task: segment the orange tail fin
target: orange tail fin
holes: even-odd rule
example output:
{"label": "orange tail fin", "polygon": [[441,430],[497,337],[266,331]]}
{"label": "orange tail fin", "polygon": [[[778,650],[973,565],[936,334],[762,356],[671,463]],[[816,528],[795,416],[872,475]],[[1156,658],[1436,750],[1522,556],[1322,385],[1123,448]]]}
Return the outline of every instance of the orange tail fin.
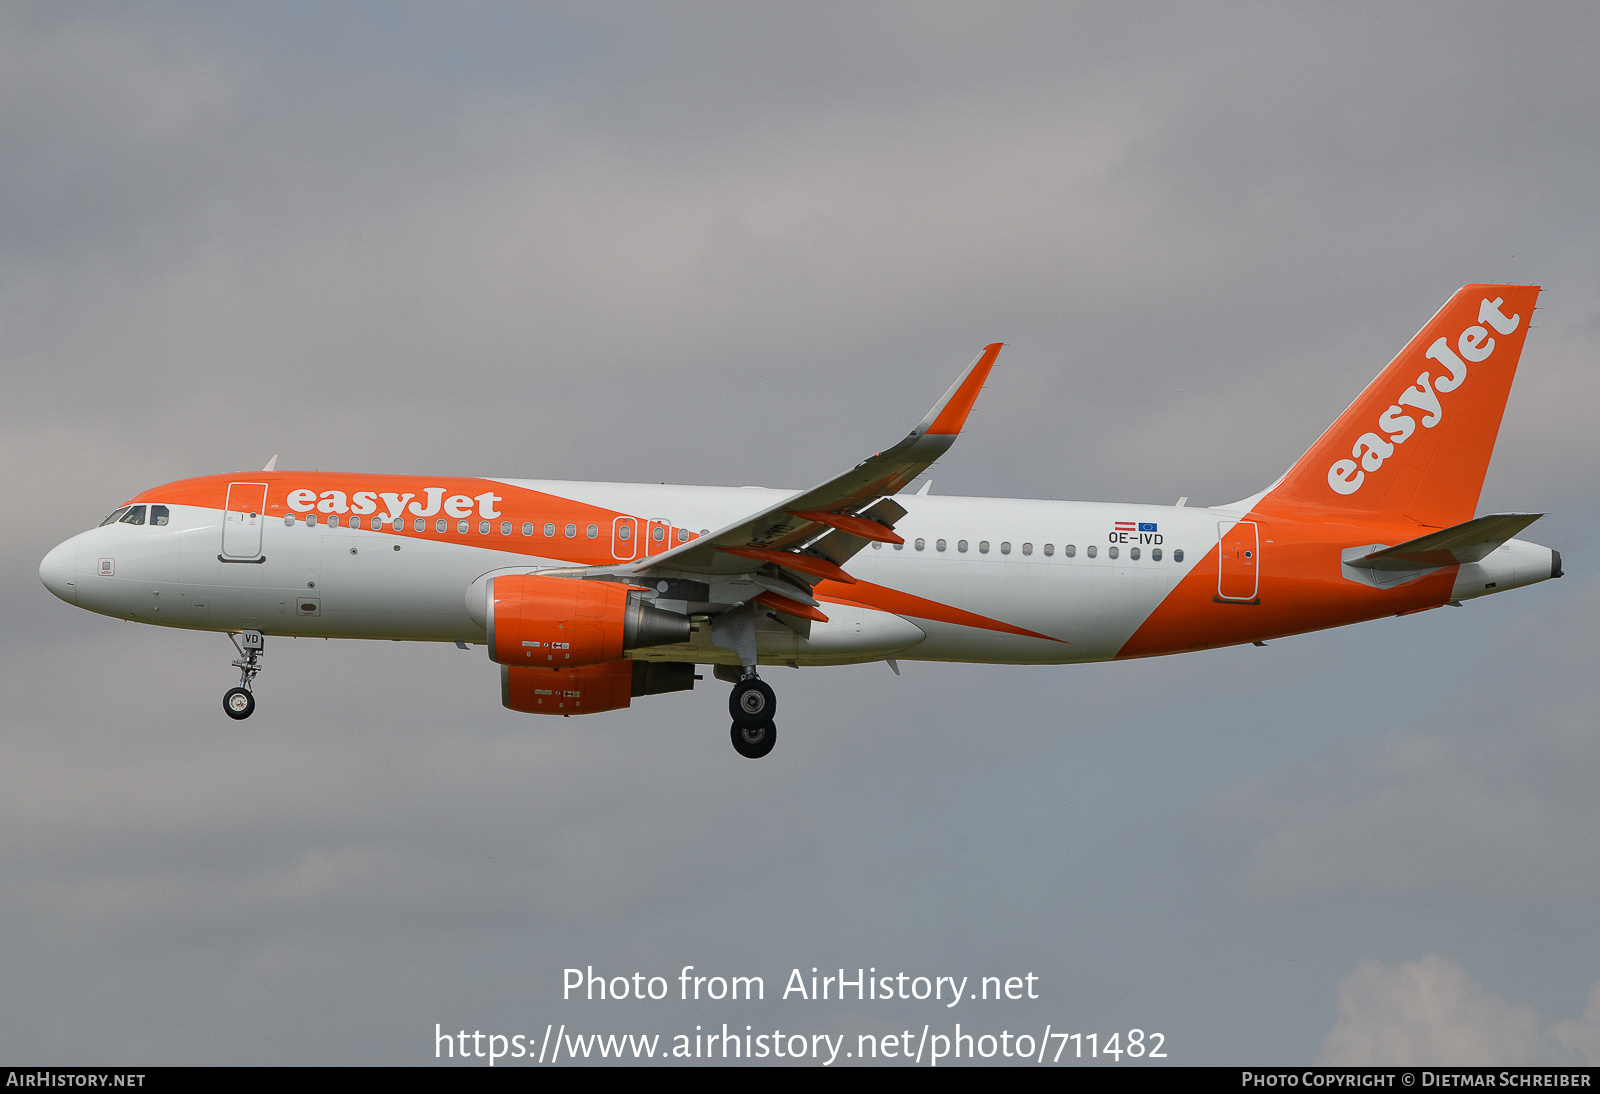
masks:
{"label": "orange tail fin", "polygon": [[1344,519],[1415,523],[1445,528],[1472,519],[1539,291],[1538,286],[1468,285],[1455,294],[1261,501],[1257,508],[1309,508],[1327,510]]}

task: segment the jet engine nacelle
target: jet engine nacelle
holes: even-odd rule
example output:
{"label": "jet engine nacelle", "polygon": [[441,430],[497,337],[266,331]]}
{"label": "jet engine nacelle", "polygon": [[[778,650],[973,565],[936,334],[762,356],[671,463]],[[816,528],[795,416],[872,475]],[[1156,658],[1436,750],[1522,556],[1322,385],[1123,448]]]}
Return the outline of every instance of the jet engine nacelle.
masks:
{"label": "jet engine nacelle", "polygon": [[503,574],[487,582],[485,605],[488,656],[498,664],[542,669],[573,669],[619,661],[628,650],[688,641],[690,631],[687,617],[658,609],[643,600],[630,597],[630,588],[619,583],[525,574]]}
{"label": "jet engine nacelle", "polygon": [[529,668],[502,664],[501,669],[502,704],[517,712],[562,715],[595,713],[629,707],[632,697],[693,689],[695,677],[693,663],[657,663],[624,660],[569,669]]}

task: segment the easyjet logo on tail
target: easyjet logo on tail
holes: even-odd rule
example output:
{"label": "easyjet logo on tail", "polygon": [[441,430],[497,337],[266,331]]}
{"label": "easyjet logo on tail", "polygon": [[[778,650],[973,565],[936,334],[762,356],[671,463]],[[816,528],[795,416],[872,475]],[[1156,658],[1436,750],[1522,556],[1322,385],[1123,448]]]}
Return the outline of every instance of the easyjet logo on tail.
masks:
{"label": "easyjet logo on tail", "polygon": [[1490,358],[1496,343],[1488,328],[1503,336],[1512,334],[1521,322],[1519,313],[1507,317],[1501,310],[1504,297],[1482,300],[1476,325],[1468,327],[1458,335],[1455,351],[1443,336],[1431,343],[1424,357],[1434,360],[1449,374],[1424,372],[1418,376],[1415,386],[1407,388],[1377,419],[1378,432],[1365,432],[1353,443],[1351,458],[1338,460],[1328,468],[1327,483],[1339,495],[1352,495],[1360,489],[1368,473],[1377,472],[1396,449],[1415,433],[1418,422],[1406,409],[1421,412],[1421,427],[1431,430],[1443,421],[1445,406],[1439,395],[1452,393],[1467,380],[1469,362],[1476,365]]}

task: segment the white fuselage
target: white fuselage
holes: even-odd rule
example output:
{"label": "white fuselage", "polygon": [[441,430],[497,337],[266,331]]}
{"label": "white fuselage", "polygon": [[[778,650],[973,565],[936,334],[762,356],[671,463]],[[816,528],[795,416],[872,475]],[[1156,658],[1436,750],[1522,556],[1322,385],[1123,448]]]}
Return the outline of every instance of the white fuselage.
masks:
{"label": "white fuselage", "polygon": [[[757,627],[761,663],[836,664],[885,658],[1027,664],[1083,662],[1112,659],[1195,566],[1215,566],[1219,532],[1245,516],[1240,510],[1126,504],[900,495],[906,514],[895,526],[905,545],[873,544],[849,561],[849,574],[898,599],[871,607],[852,602],[849,585],[822,599],[828,622],[812,623],[807,637],[769,617]],[[484,575],[570,565],[563,533],[551,537],[467,521],[443,539],[405,538],[384,530],[264,519],[260,528],[260,563],[223,562],[221,509],[173,504],[166,526],[110,524],[77,535],[50,552],[40,571],[57,596],[100,614],[164,626],[232,632],[254,629],[269,635],[482,643],[486,634],[472,598]],[[494,481],[697,531],[721,527],[792,495],[782,490],[506,479]],[[1453,594],[1456,600],[1549,577],[1549,549],[1513,541],[1484,561],[1463,569]],[[690,643],[635,652],[637,658],[715,663],[737,661],[730,651],[711,645],[710,628],[697,628]],[[739,576],[722,583],[723,595],[738,595]]]}

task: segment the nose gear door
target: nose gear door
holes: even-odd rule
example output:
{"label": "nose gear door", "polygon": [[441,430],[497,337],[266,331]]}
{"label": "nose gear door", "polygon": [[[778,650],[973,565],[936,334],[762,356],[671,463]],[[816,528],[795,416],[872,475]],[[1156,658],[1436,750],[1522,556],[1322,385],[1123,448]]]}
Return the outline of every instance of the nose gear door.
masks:
{"label": "nose gear door", "polygon": [[267,485],[263,483],[234,483],[229,485],[223,517],[222,558],[229,561],[254,561],[261,556],[262,533]]}

